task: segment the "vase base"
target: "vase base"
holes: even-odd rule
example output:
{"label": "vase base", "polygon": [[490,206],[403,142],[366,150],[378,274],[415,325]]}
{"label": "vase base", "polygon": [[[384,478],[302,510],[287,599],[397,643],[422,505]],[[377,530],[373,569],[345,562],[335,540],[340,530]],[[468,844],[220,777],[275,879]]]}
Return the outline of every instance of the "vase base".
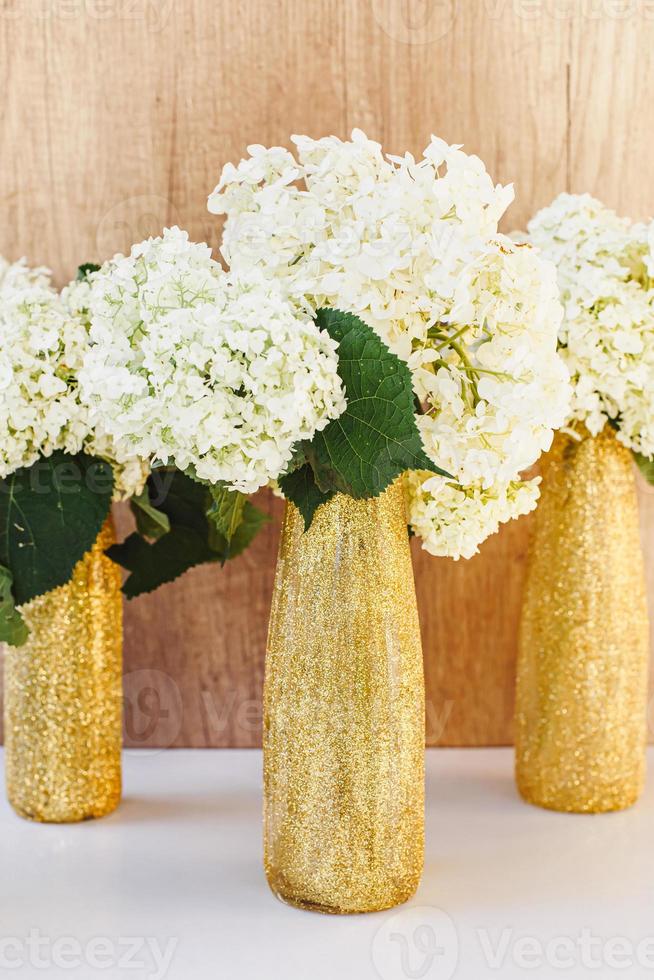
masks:
{"label": "vase base", "polygon": [[519,793],[523,801],[532,806],[555,812],[575,814],[597,814],[623,811],[632,807],[637,803],[642,793],[641,789],[620,794],[616,793],[609,793],[603,798],[591,797],[572,800],[563,795],[559,798],[540,796],[518,786]]}
{"label": "vase base", "polygon": [[305,911],[318,913],[328,915],[348,915],[371,914],[387,910],[403,904],[413,896],[411,896],[372,907],[360,908],[343,908],[305,901],[287,896],[273,890],[273,893],[277,899],[286,905]]}
{"label": "vase base", "polygon": [[328,915],[353,915],[374,913],[384,911],[402,905],[414,896],[418,886],[419,881],[409,890],[404,891],[394,896],[374,902],[346,905],[334,904],[312,900],[306,900],[288,892],[269,880],[268,884],[272,892],[279,901],[292,907],[307,911]]}
{"label": "vase base", "polygon": [[68,814],[60,813],[49,813],[45,811],[40,811],[20,806],[9,800],[11,806],[16,815],[22,819],[30,822],[48,824],[65,824],[80,823],[104,818],[114,812],[120,804],[120,798],[108,802],[106,806],[91,808],[86,812],[77,812]]}

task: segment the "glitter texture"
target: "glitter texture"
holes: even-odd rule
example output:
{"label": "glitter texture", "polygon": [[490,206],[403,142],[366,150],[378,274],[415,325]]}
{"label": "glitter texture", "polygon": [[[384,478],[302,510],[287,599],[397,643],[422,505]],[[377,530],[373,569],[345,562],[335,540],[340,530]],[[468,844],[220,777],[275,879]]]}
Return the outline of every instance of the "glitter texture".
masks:
{"label": "glitter texture", "polygon": [[642,791],[645,771],[648,647],[648,628],[643,563],[639,536],[638,509],[631,456],[608,427],[594,439],[585,430],[580,441],[558,432],[551,452],[544,458],[542,496],[537,511],[521,622],[516,711],[516,776],[519,790],[525,801],[551,809],[572,812],[599,812],[622,809],[634,803]]}
{"label": "glitter texture", "polygon": [[424,683],[421,644],[403,495],[398,482],[377,499],[357,501],[340,494],[319,509],[308,533],[295,506],[287,503],[278,561],[269,634],[264,698],[265,868],[271,889],[285,902],[327,913],[374,912],[406,901],[416,891],[422,871],[424,843]]}
{"label": "glitter texture", "polygon": [[107,520],[91,550],[76,564],[71,582],[27,603],[21,610],[32,634],[21,648],[5,647],[5,690],[6,778],[9,801],[20,816],[43,822],[73,822],[107,814],[117,807],[121,794],[122,614],[120,569],[102,553],[115,541],[113,525]]}

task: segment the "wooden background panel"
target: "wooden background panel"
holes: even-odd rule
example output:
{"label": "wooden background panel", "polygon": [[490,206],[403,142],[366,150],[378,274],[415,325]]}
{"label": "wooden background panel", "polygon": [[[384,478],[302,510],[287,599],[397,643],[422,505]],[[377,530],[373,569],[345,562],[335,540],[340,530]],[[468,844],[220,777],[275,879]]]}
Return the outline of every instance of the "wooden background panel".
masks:
{"label": "wooden background panel", "polygon": [[[518,196],[505,225],[516,228],[560,189],[593,190],[634,215],[654,210],[644,173],[653,149],[645,115],[654,80],[647,56],[654,36],[644,6],[634,5],[628,18],[585,17],[576,6],[515,0],[362,0],[159,0],[4,0],[0,5],[0,74],[5,95],[0,135],[1,252],[49,264],[62,283],[81,261],[100,260],[173,222],[186,227],[194,238],[217,242],[220,223],[206,211],[206,199],[226,160],[237,160],[250,142],[288,144],[291,132],[345,135],[357,125],[394,152],[421,151],[432,131],[481,155],[496,180],[515,183]],[[249,552],[225,568],[195,569],[177,583],[126,605],[126,741],[136,745],[257,745],[260,737],[260,702],[266,627],[279,529],[281,503],[264,493],[262,503],[274,518]],[[516,630],[529,527],[524,518],[485,543],[475,560],[457,563],[432,559],[413,544],[425,654],[430,744],[496,744],[510,741]],[[654,496],[643,492],[643,531],[654,595]],[[123,531],[130,522],[123,511],[118,518]]]}

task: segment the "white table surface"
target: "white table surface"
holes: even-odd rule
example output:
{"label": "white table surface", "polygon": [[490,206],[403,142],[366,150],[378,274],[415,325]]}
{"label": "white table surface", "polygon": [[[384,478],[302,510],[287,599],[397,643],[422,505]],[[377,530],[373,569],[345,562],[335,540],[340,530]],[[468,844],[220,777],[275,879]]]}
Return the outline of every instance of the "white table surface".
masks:
{"label": "white table surface", "polygon": [[278,902],[268,890],[261,866],[260,752],[241,750],[170,750],[158,753],[133,751],[125,753],[125,799],[119,811],[104,820],[68,826],[30,824],[15,816],[4,799],[0,806],[0,976],[27,978],[132,978],[138,980],[427,980],[548,977],[654,977],[654,785],[631,812],[598,816],[559,815],[527,806],[518,799],[512,783],[512,753],[509,749],[441,750],[427,752],[427,843],[424,879],[415,900],[397,910],[365,916],[333,917],[295,910]]}

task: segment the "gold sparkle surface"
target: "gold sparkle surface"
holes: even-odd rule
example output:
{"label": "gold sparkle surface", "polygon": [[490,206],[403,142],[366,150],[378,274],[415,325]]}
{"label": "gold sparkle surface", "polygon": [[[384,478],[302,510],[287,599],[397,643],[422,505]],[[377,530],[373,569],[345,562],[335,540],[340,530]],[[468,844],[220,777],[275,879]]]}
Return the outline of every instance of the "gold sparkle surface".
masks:
{"label": "gold sparkle surface", "polygon": [[550,453],[544,458],[542,492],[536,515],[522,614],[516,697],[516,775],[519,791],[526,801],[550,809],[572,812],[601,812],[626,808],[635,802],[643,789],[645,767],[648,655],[648,625],[643,561],[639,535],[637,499],[631,455],[608,427],[596,438],[584,431],[581,442],[559,432]]}
{"label": "gold sparkle surface", "polygon": [[26,604],[21,610],[32,634],[21,648],[5,647],[5,756],[7,791],[11,805],[20,816],[42,822],[72,822],[105,815],[117,807],[121,791],[122,613],[120,569],[102,553],[115,541],[113,525],[108,519],[91,550],[76,565],[70,582]]}
{"label": "gold sparkle surface", "polygon": [[377,499],[357,501],[340,494],[319,509],[308,533],[295,506],[287,503],[279,553],[269,633],[264,696],[264,864],[269,884],[278,897],[292,904],[324,912],[349,913],[381,910],[405,901],[416,891],[422,871],[424,843],[424,681],[420,635],[402,489],[398,482]]}

